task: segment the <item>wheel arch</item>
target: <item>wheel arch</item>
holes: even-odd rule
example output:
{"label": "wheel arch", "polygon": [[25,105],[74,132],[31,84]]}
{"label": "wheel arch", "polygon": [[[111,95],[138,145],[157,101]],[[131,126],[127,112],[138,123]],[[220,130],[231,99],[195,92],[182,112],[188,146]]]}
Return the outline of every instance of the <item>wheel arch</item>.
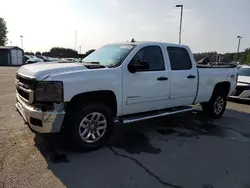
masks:
{"label": "wheel arch", "polygon": [[229,95],[231,85],[229,81],[223,81],[225,82],[220,82],[215,85],[213,92],[211,97],[215,95],[215,94],[219,92],[220,93],[226,94],[224,95],[227,96]]}
{"label": "wheel arch", "polygon": [[117,101],[116,96],[114,92],[110,90],[97,90],[99,91],[95,91],[80,93],[78,94],[73,97],[72,98],[67,104],[66,108],[66,112],[76,105],[78,106],[84,104],[94,102],[99,102],[104,104],[111,108],[112,111],[114,116],[117,114]]}
{"label": "wheel arch", "polygon": [[65,112],[66,112],[63,125],[61,131],[65,128],[68,123],[68,121],[70,114],[73,110],[75,108],[80,108],[82,105],[92,103],[101,103],[107,106],[111,109],[112,112],[114,117],[116,117],[117,113],[117,100],[116,96],[114,92],[110,90],[97,90],[99,91],[95,91],[80,93],[71,98],[71,99],[69,102],[65,103]]}
{"label": "wheel arch", "polygon": [[[224,113],[226,106],[227,103],[226,98],[228,96],[230,89],[230,82],[220,82],[215,85],[213,92],[209,101],[201,104],[203,109],[203,113],[204,111],[206,116],[207,114],[209,117],[216,118],[220,118]],[[215,113],[215,108],[218,108],[215,105],[217,99],[219,99],[216,97],[223,97],[224,103],[223,101],[223,106],[219,112],[220,113]]]}

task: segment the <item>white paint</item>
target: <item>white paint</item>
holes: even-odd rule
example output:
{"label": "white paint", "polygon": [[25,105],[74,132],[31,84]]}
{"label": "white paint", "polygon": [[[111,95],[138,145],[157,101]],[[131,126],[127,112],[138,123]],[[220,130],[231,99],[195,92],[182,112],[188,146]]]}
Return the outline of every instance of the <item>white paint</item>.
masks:
{"label": "white paint", "polygon": [[[123,101],[123,105],[122,110],[123,114],[129,114],[148,111],[155,110],[168,107],[169,93],[169,81],[159,81],[156,79],[162,76],[169,78],[169,71],[167,66],[165,71],[148,71],[142,72],[130,73],[127,68],[128,65],[132,59],[141,48],[152,45],[157,45],[154,43],[142,43],[135,48],[129,55],[123,63],[121,67],[122,71],[122,75]],[[162,50],[162,45],[157,44]]]}
{"label": "white paint", "polygon": [[[238,82],[250,83],[250,76],[240,76],[239,74],[238,78]],[[250,70],[250,69],[249,68],[249,70]]]}
{"label": "white paint", "polygon": [[11,64],[14,65],[18,65],[17,54],[17,50],[15,49],[11,49]]}
{"label": "white paint", "polygon": [[[196,63],[194,59],[190,58],[192,63],[192,68],[189,70],[171,70],[170,75],[170,98],[172,102],[174,101],[173,105],[171,102],[171,106],[178,106],[191,104],[194,100],[197,91],[198,77],[197,72]],[[185,47],[187,46],[181,46],[186,49],[189,54],[190,57],[192,57],[192,53],[189,48]],[[167,51],[166,52],[167,62],[170,67],[170,60]],[[187,78],[190,74],[196,77],[192,79]],[[173,46],[171,45],[164,45],[164,49],[167,49],[168,46]]]}
{"label": "white paint", "polygon": [[12,49],[10,50],[11,60],[11,65],[22,65],[23,63],[23,54],[22,50],[16,49]]}
{"label": "white paint", "polygon": [[[230,93],[235,89],[236,83],[236,76],[237,72],[236,68],[201,68],[198,70],[199,74],[199,85],[197,85],[198,79],[196,64],[190,49],[186,46],[166,43],[148,42],[138,42],[134,43],[126,43],[126,45],[131,44],[137,45],[118,68],[87,69],[83,64],[77,63],[39,63],[22,66],[17,72],[30,77],[34,77],[38,80],[52,80],[63,81],[64,91],[64,101],[69,101],[76,95],[82,93],[91,91],[108,90],[113,91],[116,97],[117,103],[117,116],[161,109],[169,107],[173,107],[190,104],[194,102],[196,94],[197,92],[197,97],[195,103],[203,102],[207,102],[210,98],[216,84],[220,82],[227,81],[231,83]],[[127,67],[133,57],[141,48],[150,45],[156,45],[160,46],[163,52],[165,64],[165,71],[154,71],[130,73]],[[192,69],[181,71],[171,71],[169,60],[166,50],[166,46],[172,46],[185,48],[189,53],[192,63]],[[157,81],[157,78],[163,76],[168,77],[168,81]],[[189,74],[195,75],[196,79],[186,79]],[[234,78],[230,77],[234,74]]]}
{"label": "white paint", "polygon": [[17,50],[17,63],[18,65],[22,65],[23,63],[23,54],[22,50]]}

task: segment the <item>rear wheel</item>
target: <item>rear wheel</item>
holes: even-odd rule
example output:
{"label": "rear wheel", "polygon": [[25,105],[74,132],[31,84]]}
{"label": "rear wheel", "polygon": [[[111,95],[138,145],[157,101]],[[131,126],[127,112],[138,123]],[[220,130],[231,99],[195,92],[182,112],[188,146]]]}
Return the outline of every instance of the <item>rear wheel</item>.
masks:
{"label": "rear wheel", "polygon": [[94,104],[85,104],[85,106],[74,110],[69,115],[67,123],[67,131],[70,136],[81,149],[90,150],[96,149],[104,145],[108,141],[111,136],[113,129],[114,123],[112,111],[106,106],[100,103],[96,103]]}
{"label": "rear wheel", "polygon": [[226,97],[226,95],[221,92],[217,93],[214,93],[212,97],[209,102],[202,104],[203,110],[203,111],[205,114],[206,115],[213,118],[219,118],[224,114],[227,102]]}

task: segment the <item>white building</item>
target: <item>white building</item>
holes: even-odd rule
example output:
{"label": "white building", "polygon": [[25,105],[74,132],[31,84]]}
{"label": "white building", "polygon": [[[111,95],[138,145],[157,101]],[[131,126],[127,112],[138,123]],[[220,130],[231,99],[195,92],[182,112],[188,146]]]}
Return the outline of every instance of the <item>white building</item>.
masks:
{"label": "white building", "polygon": [[20,66],[24,64],[24,51],[20,48],[16,46],[0,46],[0,66]]}

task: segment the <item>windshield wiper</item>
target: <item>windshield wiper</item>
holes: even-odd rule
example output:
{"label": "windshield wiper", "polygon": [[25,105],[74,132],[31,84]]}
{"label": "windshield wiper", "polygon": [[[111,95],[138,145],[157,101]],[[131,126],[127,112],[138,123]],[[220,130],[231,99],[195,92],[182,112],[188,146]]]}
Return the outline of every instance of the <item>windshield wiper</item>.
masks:
{"label": "windshield wiper", "polygon": [[114,64],[111,64],[105,67],[112,68],[117,67],[117,63],[112,63]]}
{"label": "windshield wiper", "polygon": [[81,62],[85,65],[84,66],[90,69],[102,68],[106,68],[106,66],[102,65],[98,62]]}
{"label": "windshield wiper", "polygon": [[100,62],[93,61],[91,62],[84,62],[82,63],[89,64],[93,64],[100,65]]}

